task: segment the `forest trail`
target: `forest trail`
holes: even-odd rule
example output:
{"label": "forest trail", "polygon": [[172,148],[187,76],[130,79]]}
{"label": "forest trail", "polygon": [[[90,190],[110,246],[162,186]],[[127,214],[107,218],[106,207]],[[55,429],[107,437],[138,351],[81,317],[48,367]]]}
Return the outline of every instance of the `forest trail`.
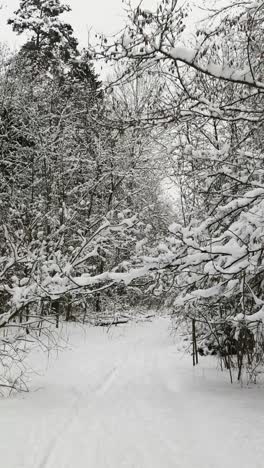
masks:
{"label": "forest trail", "polygon": [[[245,388],[230,384],[227,377],[215,369],[215,364],[208,358],[203,358],[200,366],[193,370],[191,360],[178,351],[173,338],[169,332],[169,320],[160,317],[152,322],[130,323],[120,327],[112,327],[108,333],[103,328],[89,328],[86,332],[73,325],[70,330],[72,349],[59,354],[58,358],[52,360],[44,376],[32,376],[32,391],[28,394],[0,401],[0,455],[1,467],[10,468],[232,468],[262,468],[264,457],[263,433],[264,409],[263,389],[255,387]],[[37,355],[35,361],[41,358]]]}

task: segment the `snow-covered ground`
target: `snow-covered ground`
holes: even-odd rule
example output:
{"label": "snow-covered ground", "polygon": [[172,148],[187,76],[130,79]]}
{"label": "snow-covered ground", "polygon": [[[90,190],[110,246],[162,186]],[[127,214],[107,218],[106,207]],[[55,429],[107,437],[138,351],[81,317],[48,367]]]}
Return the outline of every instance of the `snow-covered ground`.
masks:
{"label": "snow-covered ground", "polygon": [[[0,400],[0,463],[3,468],[207,468],[262,468],[264,464],[263,430],[264,426],[264,406],[263,389],[257,387],[245,388],[235,385],[231,386],[227,376],[216,370],[209,358],[205,358],[197,369],[192,368],[191,359],[179,353],[172,337],[169,333],[169,321],[165,318],[159,318],[150,323],[130,323],[120,327],[113,327],[108,333],[103,328],[88,328],[86,332],[72,325],[70,331],[72,346],[50,362],[49,369],[41,376],[32,376],[31,393]],[[34,355],[35,362],[42,357]]]}

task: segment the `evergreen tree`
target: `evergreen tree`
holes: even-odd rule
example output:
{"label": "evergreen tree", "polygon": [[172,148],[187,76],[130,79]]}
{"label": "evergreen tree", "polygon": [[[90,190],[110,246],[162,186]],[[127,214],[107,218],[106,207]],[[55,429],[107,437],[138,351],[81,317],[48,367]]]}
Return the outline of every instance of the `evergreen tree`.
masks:
{"label": "evergreen tree", "polygon": [[73,30],[71,25],[62,21],[60,16],[64,13],[70,11],[70,7],[66,5],[61,4],[59,0],[22,0],[19,9],[14,13],[14,17],[8,20],[8,24],[12,25],[14,31],[19,34],[28,33],[29,39],[22,48],[21,52],[22,56],[30,57],[32,61],[37,61],[40,68],[50,68],[51,64],[60,61],[67,63],[72,59],[79,55],[78,50],[78,42],[73,34]]}

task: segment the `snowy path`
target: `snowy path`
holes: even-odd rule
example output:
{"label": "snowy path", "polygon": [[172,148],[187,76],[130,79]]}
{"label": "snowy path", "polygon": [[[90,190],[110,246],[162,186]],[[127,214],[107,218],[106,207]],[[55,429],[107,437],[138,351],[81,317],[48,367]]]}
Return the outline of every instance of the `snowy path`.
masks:
{"label": "snowy path", "polygon": [[63,352],[42,377],[34,377],[34,385],[42,388],[25,396],[0,401],[0,460],[2,468],[230,468],[262,468],[264,457],[263,433],[264,429],[264,407],[263,388],[242,389],[236,385],[232,387],[224,376],[208,365],[208,360],[204,359],[201,367],[193,370],[190,361],[178,353],[168,332],[168,320],[158,319],[151,323],[131,324],[114,329],[109,333],[99,328],[89,329],[85,338],[83,332],[74,328],[73,340],[76,345],[73,350]]}

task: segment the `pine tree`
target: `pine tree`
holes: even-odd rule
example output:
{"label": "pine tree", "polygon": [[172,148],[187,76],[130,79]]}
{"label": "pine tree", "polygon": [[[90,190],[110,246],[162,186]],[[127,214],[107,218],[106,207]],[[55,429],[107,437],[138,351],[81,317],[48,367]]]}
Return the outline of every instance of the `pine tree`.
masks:
{"label": "pine tree", "polygon": [[19,34],[29,33],[29,38],[22,48],[21,55],[31,59],[31,62],[37,62],[40,68],[51,68],[51,64],[55,62],[58,68],[58,62],[68,63],[72,59],[79,55],[78,48],[78,42],[73,33],[73,29],[71,25],[62,21],[60,16],[64,13],[70,11],[70,7],[66,5],[61,4],[59,0],[22,0],[19,8],[14,14],[13,18],[8,20],[8,24],[12,25],[13,31]]}

